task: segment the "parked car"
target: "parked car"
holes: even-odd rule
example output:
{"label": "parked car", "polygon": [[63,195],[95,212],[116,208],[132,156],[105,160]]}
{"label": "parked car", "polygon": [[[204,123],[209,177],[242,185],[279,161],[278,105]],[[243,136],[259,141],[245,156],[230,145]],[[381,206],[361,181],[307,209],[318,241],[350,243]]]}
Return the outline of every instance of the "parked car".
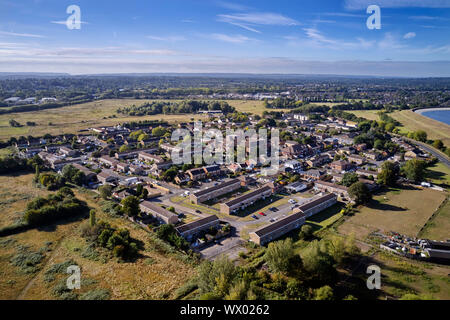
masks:
{"label": "parked car", "polygon": [[255,215],[252,215],[251,217],[256,220],[259,218]]}
{"label": "parked car", "polygon": [[262,216],[266,216],[266,214],[262,212],[260,212],[258,213]]}

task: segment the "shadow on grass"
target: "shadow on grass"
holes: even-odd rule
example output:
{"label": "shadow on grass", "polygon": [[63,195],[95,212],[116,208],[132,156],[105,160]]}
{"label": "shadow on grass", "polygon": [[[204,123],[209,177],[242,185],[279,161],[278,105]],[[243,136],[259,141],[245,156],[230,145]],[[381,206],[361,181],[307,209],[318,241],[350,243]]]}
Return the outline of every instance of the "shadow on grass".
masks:
{"label": "shadow on grass", "polygon": [[307,221],[315,222],[316,223],[320,223],[332,217],[340,212],[345,205],[343,203],[339,202],[328,208],[326,209],[319,213],[318,213],[307,219]]}
{"label": "shadow on grass", "polygon": [[396,211],[400,212],[403,211],[407,211],[407,209],[400,207],[384,203],[381,202],[377,200],[372,199],[366,206],[371,209],[383,211]]}

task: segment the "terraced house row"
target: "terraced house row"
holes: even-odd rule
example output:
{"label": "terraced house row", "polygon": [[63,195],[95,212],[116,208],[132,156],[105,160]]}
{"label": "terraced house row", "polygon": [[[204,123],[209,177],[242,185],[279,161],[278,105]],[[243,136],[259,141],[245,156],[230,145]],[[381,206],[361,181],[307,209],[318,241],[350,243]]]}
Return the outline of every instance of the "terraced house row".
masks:
{"label": "terraced house row", "polygon": [[244,209],[250,206],[259,200],[263,200],[271,196],[274,190],[268,185],[262,187],[238,197],[220,205],[220,211],[221,213],[230,215],[242,209]]}
{"label": "terraced house row", "polygon": [[231,180],[206,189],[202,190],[190,195],[190,201],[196,204],[208,201],[219,197],[228,193],[230,193],[240,188],[241,186],[241,181],[238,179],[233,179]]}
{"label": "terraced house row", "polygon": [[260,228],[249,234],[250,240],[256,244],[263,245],[272,241],[282,236],[291,231],[300,227],[305,223],[306,219],[334,205],[337,201],[336,195],[332,194],[326,194],[295,209],[292,214],[277,221],[269,225]]}

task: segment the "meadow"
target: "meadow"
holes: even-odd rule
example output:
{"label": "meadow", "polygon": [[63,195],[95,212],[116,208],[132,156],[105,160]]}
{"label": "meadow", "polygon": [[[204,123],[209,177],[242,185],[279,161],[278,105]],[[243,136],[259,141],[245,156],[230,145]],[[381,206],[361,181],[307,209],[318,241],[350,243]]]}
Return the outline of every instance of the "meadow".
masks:
{"label": "meadow", "polygon": [[[92,250],[84,238],[82,238],[80,228],[87,220],[67,222],[61,221],[50,226],[34,229],[7,237],[0,237],[0,299],[62,299],[64,295],[58,286],[67,278],[66,272],[54,272],[60,264],[74,263],[81,267],[81,289],[77,292],[82,299],[104,298],[119,299],[171,299],[175,297],[177,289],[195,274],[195,269],[186,256],[160,244],[153,234],[120,217],[113,217],[103,212],[99,204],[99,200],[95,194],[81,190],[75,190],[75,195],[97,211],[97,220],[106,220],[116,227],[130,229],[130,236],[144,244],[138,259],[132,262],[120,262],[100,249]],[[13,177],[1,177],[0,194],[5,195],[15,189],[20,191],[19,195],[28,192],[33,196],[44,192],[31,186],[32,174]],[[1,226],[12,223],[16,217],[15,213],[24,211],[27,201],[18,199],[14,204],[6,204],[0,215]]]}
{"label": "meadow", "polygon": [[[135,105],[139,105],[156,100],[117,99],[100,100],[87,103],[59,108],[32,112],[15,113],[0,115],[0,140],[6,140],[10,137],[29,136],[27,135],[40,136],[49,133],[54,135],[66,133],[77,133],[81,130],[85,130],[91,127],[114,125],[125,122],[148,120],[162,120],[172,122],[183,122],[192,119],[207,120],[209,116],[197,114],[187,114],[152,115],[140,117],[132,116],[128,116],[116,113],[116,110],[120,107]],[[262,114],[265,109],[262,101],[254,101],[228,100],[227,102],[241,112],[250,112],[256,114]],[[12,119],[19,122],[23,127],[11,127],[8,122]],[[35,122],[37,126],[25,126],[26,122]]]}
{"label": "meadow", "polygon": [[[417,189],[405,186],[397,189],[393,188],[380,192],[374,196],[372,201],[366,206],[358,207],[358,211],[354,215],[350,217],[338,228],[338,232],[342,234],[348,235],[353,233],[358,239],[363,240],[372,232],[377,230],[383,232],[395,231],[412,237],[416,236],[432,215],[446,198],[446,193],[429,189]],[[435,238],[440,235],[429,234],[437,240],[446,240]]]}

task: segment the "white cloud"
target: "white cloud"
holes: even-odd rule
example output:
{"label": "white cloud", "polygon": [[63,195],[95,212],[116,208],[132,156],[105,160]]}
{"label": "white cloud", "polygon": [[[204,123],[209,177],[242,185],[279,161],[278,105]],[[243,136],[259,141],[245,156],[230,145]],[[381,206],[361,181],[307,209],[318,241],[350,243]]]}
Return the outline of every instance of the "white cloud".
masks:
{"label": "white cloud", "polygon": [[185,41],[186,39],[185,37],[181,36],[165,36],[167,37],[156,36],[148,35],[147,38],[158,41],[173,42],[181,41]]}
{"label": "white cloud", "polygon": [[221,7],[223,8],[232,10],[237,11],[245,11],[250,9],[249,7],[239,4],[223,1],[216,1],[216,4]]}
{"label": "white cloud", "polygon": [[6,36],[21,37],[38,38],[45,38],[45,36],[36,34],[21,33],[9,32],[4,31],[0,31],[0,37],[1,35]]}
{"label": "white cloud", "polygon": [[218,15],[218,21],[228,23],[232,25],[235,25],[250,31],[260,33],[254,26],[262,25],[283,26],[295,26],[301,24],[297,21],[288,17],[280,14],[267,12],[261,13],[246,13],[226,14],[222,14]]}
{"label": "white cloud", "polygon": [[216,34],[212,34],[211,37],[212,38],[216,40],[232,43],[238,44],[243,43],[254,40],[255,39],[252,39],[242,35],[230,35],[222,34],[214,33]]}
{"label": "white cloud", "polygon": [[414,32],[410,32],[406,33],[403,37],[405,39],[411,39],[415,37],[416,37],[416,33]]}
{"label": "white cloud", "polygon": [[450,0],[377,0],[374,4],[374,0],[345,0],[345,7],[350,10],[361,10],[365,9],[370,5],[376,4],[382,8],[402,8],[409,7],[432,8],[450,8]]}
{"label": "white cloud", "polygon": [[[55,24],[63,25],[67,25],[67,21],[50,21],[50,23]],[[84,21],[80,21],[80,24],[89,24],[89,23]]]}

